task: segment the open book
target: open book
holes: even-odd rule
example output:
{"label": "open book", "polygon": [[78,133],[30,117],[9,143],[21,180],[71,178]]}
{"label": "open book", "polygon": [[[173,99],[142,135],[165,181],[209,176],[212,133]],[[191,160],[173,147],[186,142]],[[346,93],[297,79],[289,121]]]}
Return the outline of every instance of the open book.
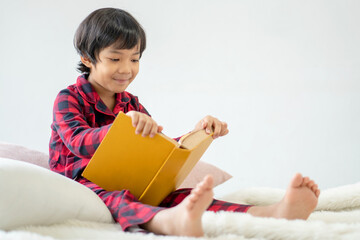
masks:
{"label": "open book", "polygon": [[108,191],[128,189],[136,197],[143,203],[155,206],[159,204],[168,194],[177,189],[201,157],[213,140],[212,133],[208,134],[203,130],[192,132],[183,136],[179,142],[161,133],[156,134],[153,138],[148,137],[142,137],[141,134],[135,134],[135,129],[132,125],[131,118],[123,113],[119,113],[117,117],[82,174],[82,176]]}

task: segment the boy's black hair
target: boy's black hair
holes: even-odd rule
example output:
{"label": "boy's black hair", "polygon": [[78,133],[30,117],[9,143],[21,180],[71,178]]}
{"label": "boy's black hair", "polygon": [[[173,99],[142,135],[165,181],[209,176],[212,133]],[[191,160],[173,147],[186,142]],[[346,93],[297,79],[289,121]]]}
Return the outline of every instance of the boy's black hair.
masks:
{"label": "boy's black hair", "polygon": [[[100,51],[105,48],[113,44],[119,49],[131,49],[140,43],[140,58],[146,46],[146,36],[142,27],[133,16],[124,10],[113,8],[103,8],[94,11],[82,21],[77,30],[74,39],[74,45],[77,51],[81,56],[86,57],[95,65],[97,62]],[[88,74],[91,70],[80,61],[77,70],[82,73],[87,72]]]}

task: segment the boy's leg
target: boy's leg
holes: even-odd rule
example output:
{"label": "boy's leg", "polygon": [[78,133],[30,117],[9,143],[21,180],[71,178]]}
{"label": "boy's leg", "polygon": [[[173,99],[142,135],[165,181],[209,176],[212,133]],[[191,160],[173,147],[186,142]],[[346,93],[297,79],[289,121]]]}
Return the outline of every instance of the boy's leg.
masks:
{"label": "boy's leg", "polygon": [[[246,212],[254,216],[265,217],[269,217],[291,219],[307,219],[308,217],[315,208],[317,204],[320,191],[315,183],[307,177],[304,177],[300,174],[296,174],[291,181],[284,197],[281,201],[275,204],[267,206],[260,206],[244,205],[222,201],[214,200],[207,210],[216,212],[221,211]],[[159,206],[164,207],[173,207],[180,203],[190,193],[191,189],[179,189],[167,197]]]}
{"label": "boy's leg", "polygon": [[212,176],[206,176],[200,184],[199,183],[183,201],[175,206],[164,210],[158,213],[148,222],[142,225],[142,227],[157,234],[198,237],[203,236],[202,221],[201,223],[202,215],[211,203],[213,199],[213,180]]}
{"label": "boy's leg", "polygon": [[151,219],[159,212],[165,208],[159,207],[155,207],[143,204],[136,199],[128,190],[118,191],[107,191],[103,189],[97,185],[91,182],[84,178],[81,178],[76,181],[82,184],[89,188],[97,194],[102,200],[106,205],[111,213],[115,221],[119,223],[124,231],[128,230],[131,227],[139,225],[147,222]]}
{"label": "boy's leg", "polygon": [[[249,206],[229,203],[212,199],[213,195],[213,180],[211,176],[205,177],[203,181],[195,188],[190,193],[172,194],[158,207],[154,207],[142,204],[136,200],[130,192],[126,191],[120,191],[108,192],[85,179],[77,180],[91,189],[101,197],[113,215],[115,220],[119,222],[124,230],[133,225],[138,225],[150,231],[158,234],[188,236],[202,236],[203,232],[201,222],[202,213],[206,210],[217,211],[224,210],[228,211],[247,212],[255,216],[270,217],[292,219],[306,219],[316,206],[320,192],[316,184],[308,178],[304,178],[301,174],[297,174],[291,181],[284,197],[280,202],[270,206]],[[166,209],[162,207],[172,207]]]}
{"label": "boy's leg", "polygon": [[[243,212],[247,212],[250,207],[252,207],[252,205],[245,205],[234,203],[219,200],[213,199],[212,203],[210,205],[207,209],[207,211],[211,211],[215,212],[222,211]],[[183,189],[179,189],[172,193],[166,198],[165,198],[159,206],[162,207],[168,208],[176,206],[180,203],[190,194],[192,189],[190,188],[185,188]]]}
{"label": "boy's leg", "polygon": [[266,217],[283,218],[291,220],[292,219],[307,219],[313,211],[317,205],[320,192],[316,183],[307,177],[303,177],[302,175],[298,173],[293,178],[290,182],[284,197],[281,201],[272,205],[266,206],[257,206],[251,207],[247,212],[255,216]]}
{"label": "boy's leg", "polygon": [[127,230],[130,227],[138,225],[147,230],[157,234],[184,236],[202,236],[203,234],[201,219],[203,213],[209,206],[213,198],[213,178],[208,176],[195,188],[191,192],[182,202],[175,207],[171,208],[155,207],[143,204],[136,199],[129,191],[106,191],[95,184],[83,178],[78,179],[77,181],[94,191],[104,202],[107,206],[115,220],[120,224],[123,230]]}

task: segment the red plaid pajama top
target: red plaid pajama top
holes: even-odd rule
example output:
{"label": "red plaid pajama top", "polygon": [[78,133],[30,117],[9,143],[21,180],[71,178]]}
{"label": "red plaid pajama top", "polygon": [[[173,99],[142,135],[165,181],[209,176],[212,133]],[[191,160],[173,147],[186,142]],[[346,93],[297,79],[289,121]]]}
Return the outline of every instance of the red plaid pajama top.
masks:
{"label": "red plaid pajama top", "polygon": [[[110,127],[119,112],[138,111],[149,115],[147,111],[139,102],[137,97],[125,91],[116,95],[116,104],[113,111],[109,110],[92,86],[87,80],[88,75],[85,74],[78,77],[76,83],[61,91],[56,98],[53,109],[53,121],[51,127],[51,137],[49,147],[49,152],[50,156],[49,163],[51,169],[56,172],[65,176],[76,180],[94,191],[104,202],[109,209],[113,217],[121,226],[125,230],[130,227],[142,224],[150,220],[157,212],[162,210],[167,207],[172,207],[178,204],[190,193],[191,189],[183,189],[176,191],[168,196],[158,207],[149,206],[141,203],[127,190],[117,191],[106,191],[95,184],[82,177],[81,174]],[[214,200],[208,210],[215,211],[223,210],[245,212],[250,206],[235,204]]]}

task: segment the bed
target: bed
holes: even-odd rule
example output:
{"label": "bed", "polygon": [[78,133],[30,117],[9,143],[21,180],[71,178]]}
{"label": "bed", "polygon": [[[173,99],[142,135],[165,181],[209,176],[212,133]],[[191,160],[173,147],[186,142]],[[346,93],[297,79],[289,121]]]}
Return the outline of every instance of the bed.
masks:
{"label": "bed", "polygon": [[[207,211],[203,216],[203,227],[206,235],[201,238],[191,238],[168,236],[159,236],[152,234],[146,234],[139,232],[135,229],[131,232],[123,232],[118,224],[114,223],[108,210],[99,198],[87,188],[71,180],[50,171],[43,166],[43,162],[28,163],[14,158],[14,149],[10,150],[12,157],[4,156],[4,147],[9,145],[0,145],[0,187],[2,194],[0,201],[0,239],[34,239],[38,240],[69,239],[168,239],[360,239],[360,182],[335,188],[323,190],[319,199],[319,204],[307,221],[299,220],[292,221],[280,219],[254,217],[248,214],[224,212],[215,213]],[[277,202],[284,195],[284,190],[271,188],[250,188],[239,190],[224,196],[220,199],[244,204],[265,205]],[[17,146],[16,154],[27,152],[24,156],[34,158],[34,152]],[[36,159],[46,158],[46,154],[36,153]]]}

